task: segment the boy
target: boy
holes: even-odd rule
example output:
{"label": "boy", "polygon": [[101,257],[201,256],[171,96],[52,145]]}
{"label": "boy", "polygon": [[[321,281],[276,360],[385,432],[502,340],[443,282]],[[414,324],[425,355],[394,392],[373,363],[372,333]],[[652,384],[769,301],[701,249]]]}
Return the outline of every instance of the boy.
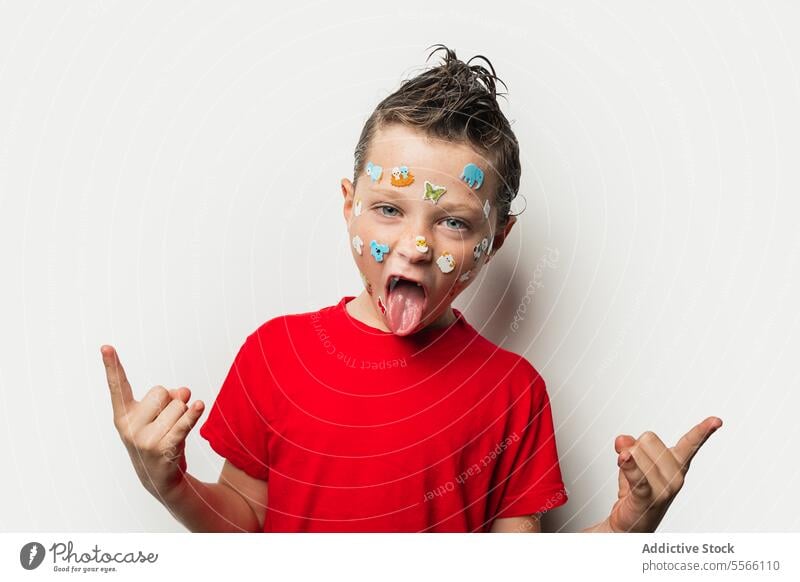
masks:
{"label": "boy", "polygon": [[[343,207],[352,253],[364,283],[364,291],[318,311],[274,318],[258,328],[242,345],[200,433],[226,461],[217,484],[202,483],[185,471],[184,440],[202,414],[203,402],[188,405],[190,390],[156,387],[136,403],[114,349],[102,346],[117,427],[143,484],[191,531],[539,532],[539,515],[568,501],[560,471],[548,396],[543,378],[525,359],[485,340],[451,304],[501,248],[517,218],[508,213],[519,188],[520,168],[518,143],[498,105],[494,69],[458,60],[454,52],[441,45],[443,63],[411,79],[379,104],[362,131],[355,153],[354,180],[342,179]],[[722,420],[709,416],[669,450],[654,433],[617,436],[620,494],[608,518],[585,531],[654,531],[683,482],[691,458]]]}

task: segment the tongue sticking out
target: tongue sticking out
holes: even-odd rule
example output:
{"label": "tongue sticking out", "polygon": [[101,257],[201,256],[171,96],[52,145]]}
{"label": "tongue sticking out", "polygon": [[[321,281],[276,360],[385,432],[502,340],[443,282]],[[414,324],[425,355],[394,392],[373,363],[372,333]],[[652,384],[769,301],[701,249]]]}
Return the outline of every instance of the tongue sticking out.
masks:
{"label": "tongue sticking out", "polygon": [[398,335],[406,335],[412,332],[418,325],[422,317],[425,295],[422,287],[413,282],[400,279],[389,291],[387,305],[387,315],[392,332]]}

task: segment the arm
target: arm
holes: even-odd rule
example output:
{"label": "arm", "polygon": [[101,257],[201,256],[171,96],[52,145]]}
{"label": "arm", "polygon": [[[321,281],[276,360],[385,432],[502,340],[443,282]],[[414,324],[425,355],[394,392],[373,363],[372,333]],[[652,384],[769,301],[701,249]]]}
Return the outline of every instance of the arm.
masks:
{"label": "arm", "polygon": [[267,482],[255,479],[226,460],[217,483],[204,483],[187,473],[176,488],[163,497],[162,501],[179,522],[193,532],[247,532],[254,533],[262,531],[266,510]]}
{"label": "arm", "polygon": [[490,533],[541,533],[540,514],[534,514],[529,516],[524,516],[505,518],[499,518],[494,521],[491,527]]}

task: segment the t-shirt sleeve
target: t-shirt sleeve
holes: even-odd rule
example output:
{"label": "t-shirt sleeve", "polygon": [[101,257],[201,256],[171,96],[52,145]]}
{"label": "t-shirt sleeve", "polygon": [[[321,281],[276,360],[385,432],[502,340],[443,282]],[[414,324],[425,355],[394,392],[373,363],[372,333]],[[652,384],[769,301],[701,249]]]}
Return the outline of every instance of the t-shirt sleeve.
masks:
{"label": "t-shirt sleeve", "polygon": [[260,342],[256,334],[251,334],[240,348],[216,398],[213,406],[199,433],[219,455],[227,459],[234,465],[256,479],[267,480],[269,463],[268,450],[269,423],[267,419],[268,375]]}
{"label": "t-shirt sleeve", "polygon": [[512,431],[508,439],[510,443],[507,450],[510,460],[507,477],[496,518],[506,518],[544,512],[564,504],[568,499],[561,474],[549,399],[544,381],[535,369],[526,362],[523,391],[514,405],[515,413],[512,413]]}

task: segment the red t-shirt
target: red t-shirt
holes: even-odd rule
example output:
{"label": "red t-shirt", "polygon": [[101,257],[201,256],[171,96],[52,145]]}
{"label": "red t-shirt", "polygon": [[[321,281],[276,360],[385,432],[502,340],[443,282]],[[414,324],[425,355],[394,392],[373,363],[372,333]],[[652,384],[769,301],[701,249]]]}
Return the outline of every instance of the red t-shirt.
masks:
{"label": "red t-shirt", "polygon": [[487,532],[495,518],[527,515],[561,506],[567,499],[559,465],[549,401],[544,380],[527,360],[495,345],[480,335],[456,309],[457,321],[446,328],[428,329],[403,338],[365,325],[349,315],[344,305],[353,297],[344,297],[338,304],[315,312],[277,317],[260,326],[241,347],[200,432],[216,452],[253,477],[269,482],[264,532]]}

